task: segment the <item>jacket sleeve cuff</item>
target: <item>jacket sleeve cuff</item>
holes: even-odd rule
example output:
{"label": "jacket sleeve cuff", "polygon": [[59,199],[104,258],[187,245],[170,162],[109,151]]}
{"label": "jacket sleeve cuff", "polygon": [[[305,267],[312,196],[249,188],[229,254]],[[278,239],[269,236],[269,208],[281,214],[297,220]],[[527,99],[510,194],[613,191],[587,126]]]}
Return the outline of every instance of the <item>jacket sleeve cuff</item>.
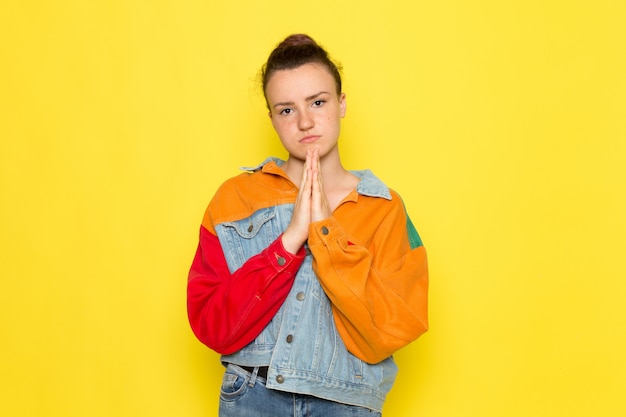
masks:
{"label": "jacket sleeve cuff", "polygon": [[302,263],[306,255],[304,247],[301,247],[296,254],[292,254],[285,249],[282,243],[282,234],[267,248],[266,252],[269,262],[278,273],[288,270],[297,270]]}
{"label": "jacket sleeve cuff", "polygon": [[317,222],[311,223],[309,231],[309,246],[321,244],[327,245],[328,243],[337,239],[346,233],[334,217],[331,217]]}

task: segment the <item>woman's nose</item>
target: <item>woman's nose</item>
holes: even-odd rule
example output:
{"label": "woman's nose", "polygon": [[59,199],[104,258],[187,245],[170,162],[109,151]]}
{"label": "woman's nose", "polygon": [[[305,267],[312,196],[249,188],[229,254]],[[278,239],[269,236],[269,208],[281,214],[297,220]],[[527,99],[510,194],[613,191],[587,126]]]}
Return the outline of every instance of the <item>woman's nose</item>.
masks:
{"label": "woman's nose", "polygon": [[307,112],[303,112],[299,114],[298,125],[299,129],[305,131],[311,129],[314,125],[314,121],[311,115]]}

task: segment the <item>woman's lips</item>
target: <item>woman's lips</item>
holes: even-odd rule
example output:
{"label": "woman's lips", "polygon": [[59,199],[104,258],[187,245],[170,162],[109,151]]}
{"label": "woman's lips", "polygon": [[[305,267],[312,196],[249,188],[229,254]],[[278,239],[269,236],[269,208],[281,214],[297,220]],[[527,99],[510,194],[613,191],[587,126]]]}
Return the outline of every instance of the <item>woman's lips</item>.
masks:
{"label": "woman's lips", "polygon": [[319,139],[321,137],[317,135],[311,135],[303,138],[298,142],[303,143],[310,143],[315,141]]}

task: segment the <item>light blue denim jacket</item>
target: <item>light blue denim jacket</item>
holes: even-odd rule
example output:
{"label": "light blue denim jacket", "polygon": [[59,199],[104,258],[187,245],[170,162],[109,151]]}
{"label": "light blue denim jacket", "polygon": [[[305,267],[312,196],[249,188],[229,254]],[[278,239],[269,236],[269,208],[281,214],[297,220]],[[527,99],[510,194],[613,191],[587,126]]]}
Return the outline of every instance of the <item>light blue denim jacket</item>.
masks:
{"label": "light blue denim jacket", "polygon": [[[266,386],[271,389],[311,395],[342,403],[366,407],[381,413],[384,401],[393,384],[397,372],[397,368],[392,357],[373,365],[365,363],[348,352],[335,326],[330,302],[313,272],[311,252],[306,248],[306,257],[297,274],[292,288],[286,300],[271,322],[253,342],[234,354],[222,356],[222,361],[248,367],[269,366]],[[216,230],[231,272],[237,270],[251,257],[259,253],[280,236],[291,220],[294,204],[285,204],[258,210],[248,218],[217,225]],[[358,193],[372,197],[391,199],[389,189],[369,171],[351,171],[362,179],[356,189]],[[266,161],[258,167],[242,169],[251,170],[259,169]],[[271,158],[280,165],[282,161]]]}

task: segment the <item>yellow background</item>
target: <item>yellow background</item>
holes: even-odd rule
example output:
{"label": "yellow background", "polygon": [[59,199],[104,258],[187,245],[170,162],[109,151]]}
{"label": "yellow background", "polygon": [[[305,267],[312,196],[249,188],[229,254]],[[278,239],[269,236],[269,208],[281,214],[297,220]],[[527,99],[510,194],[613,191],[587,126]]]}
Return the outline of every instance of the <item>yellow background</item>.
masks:
{"label": "yellow background", "polygon": [[401,371],[384,410],[387,416],[565,416],[622,416],[626,414],[626,260],[626,168],[626,6],[622,0],[556,1],[313,1],[50,1],[14,0],[0,4],[0,335],[0,414],[4,416],[215,416],[221,371],[217,356],[194,339],[185,317],[185,284],[203,212],[216,187],[242,165],[253,165],[269,154],[284,156],[269,123],[255,77],[271,48],[290,32],[308,32],[343,63],[348,108],[341,139],[345,165],[352,169],[370,168],[403,196],[428,250],[431,269],[431,331],[396,355]]}

